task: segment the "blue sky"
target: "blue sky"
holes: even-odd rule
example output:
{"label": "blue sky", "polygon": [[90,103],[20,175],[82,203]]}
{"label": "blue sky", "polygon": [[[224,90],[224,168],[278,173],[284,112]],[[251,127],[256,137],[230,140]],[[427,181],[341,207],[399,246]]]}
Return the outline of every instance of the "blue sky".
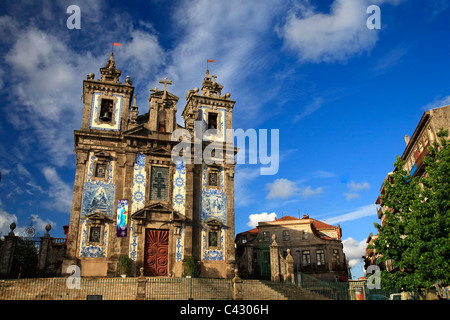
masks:
{"label": "blue sky", "polygon": [[[385,175],[392,169],[396,156],[404,151],[404,134],[411,135],[425,110],[450,103],[449,54],[450,49],[449,2],[445,0],[335,0],[331,1],[295,0],[245,1],[72,1],[3,1],[0,5],[0,92],[1,96],[0,139],[0,233],[7,234],[11,221],[17,221],[19,233],[32,222],[42,235],[47,222],[52,224],[52,237],[64,237],[62,226],[69,222],[75,166],[72,131],[80,128],[82,111],[82,82],[91,71],[98,77],[99,69],[107,62],[113,41],[122,43],[115,50],[116,65],[122,72],[122,82],[128,74],[135,85],[140,114],[148,112],[148,89],[161,85],[157,82],[166,77],[174,83],[168,89],[180,98],[177,118],[180,124],[186,91],[200,86],[205,73],[207,59],[215,59],[209,68],[236,103],[233,115],[234,128],[279,129],[280,166],[277,175],[260,175],[260,164],[237,165],[235,180],[236,233],[252,228],[250,218],[303,214],[342,227],[345,251],[352,264],[354,278],[362,275],[362,256],[368,235],[376,231],[373,226],[377,219],[374,203]],[[381,29],[368,30],[366,8],[374,4],[381,8]],[[81,12],[81,29],[67,29],[68,5],[79,5]]]}

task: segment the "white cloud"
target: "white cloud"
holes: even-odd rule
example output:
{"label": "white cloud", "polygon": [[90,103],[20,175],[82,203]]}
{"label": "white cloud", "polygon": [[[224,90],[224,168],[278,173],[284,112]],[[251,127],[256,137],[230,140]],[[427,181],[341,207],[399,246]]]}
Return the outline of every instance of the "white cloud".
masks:
{"label": "white cloud", "polygon": [[317,63],[324,62],[344,62],[351,57],[371,50],[375,45],[378,39],[378,34],[377,30],[368,30],[366,22],[370,16],[366,12],[369,5],[376,4],[389,3],[395,5],[401,2],[401,0],[380,0],[376,1],[362,0],[335,0],[332,4],[329,13],[324,13],[318,12],[314,6],[308,1],[304,1],[299,4],[290,11],[287,17],[286,22],[279,30],[279,34],[283,38],[285,47],[297,53],[300,61]]}
{"label": "white cloud", "polygon": [[377,40],[378,36],[376,31],[370,30],[366,27],[366,16],[367,2],[359,0],[335,0],[332,5],[329,14],[317,12],[310,4],[300,8],[300,12],[292,11],[289,15],[286,22],[281,31],[284,41],[286,47],[297,52],[300,60],[307,62],[326,62],[343,61],[347,60],[350,56],[372,49]]}
{"label": "white cloud", "polygon": [[295,182],[289,180],[284,178],[279,178],[281,179],[276,179],[274,182],[266,184],[266,187],[269,191],[266,197],[268,199],[272,199],[277,198],[286,199],[292,196],[297,194],[300,190],[296,184]]}
{"label": "white cloud", "polygon": [[[57,226],[56,222],[53,221],[47,218],[42,219],[39,215],[35,214],[31,214],[30,217],[31,220],[34,228],[37,235],[42,235],[46,233],[45,227],[49,224],[50,224],[52,230],[56,230]],[[51,235],[51,231],[50,230],[50,233]]]}
{"label": "white cloud", "polygon": [[360,196],[360,195],[356,193],[343,193],[345,196],[347,201],[361,197]]}
{"label": "white cloud", "polygon": [[[9,74],[2,85],[11,87],[10,96],[14,107],[6,110],[6,118],[17,129],[27,129],[27,137],[32,132],[34,146],[44,151],[49,161],[55,166],[65,166],[73,153],[73,129],[80,129],[83,108],[82,97],[82,83],[88,73],[93,72],[99,79],[99,68],[103,67],[109,56],[106,52],[110,47],[96,41],[96,45],[88,50],[73,50],[66,33],[59,33],[52,29],[41,29],[32,24],[28,26],[11,19],[0,19],[0,25],[11,23],[9,38],[9,50],[4,55],[5,64],[2,68],[2,73]],[[105,42],[109,33],[115,32],[127,34],[127,41],[123,41],[115,54],[117,68],[122,71],[122,82],[128,73],[133,81],[137,79],[136,93],[145,92],[144,102],[148,96],[148,86],[143,89],[165,62],[164,53],[155,35],[142,29],[138,31],[125,22],[128,17],[124,14],[108,20],[109,25],[104,26],[104,35],[99,41]],[[96,54],[92,53],[102,46],[108,49]],[[25,154],[32,145],[30,144],[21,151]],[[91,37],[96,38],[95,32],[91,32]],[[91,8],[87,3],[83,8]],[[86,13],[86,19],[91,14]],[[100,9],[94,5],[95,10]]]}
{"label": "white cloud", "polygon": [[258,225],[258,222],[269,221],[274,221],[277,216],[275,212],[270,213],[264,212],[263,213],[257,214],[251,214],[249,217],[249,221],[247,224],[247,226],[254,228]]}
{"label": "white cloud", "polygon": [[10,230],[10,226],[12,222],[15,222],[17,225],[17,216],[14,214],[9,213],[0,206],[0,235],[4,235],[2,236],[9,234]]}
{"label": "white cloud", "polygon": [[428,110],[445,106],[450,105],[450,95],[448,96],[435,98],[432,102],[422,107],[423,110]]}
{"label": "white cloud", "polygon": [[56,211],[70,213],[72,203],[73,191],[71,186],[70,186],[61,179],[56,171],[56,169],[52,167],[45,167],[41,170],[45,178],[50,185],[48,192],[49,197],[54,200],[45,204],[49,208],[56,210]]}
{"label": "white cloud", "polygon": [[299,196],[305,199],[313,197],[322,193],[323,191],[323,187],[318,187],[314,189],[310,186],[303,187],[299,187],[296,182],[284,178],[280,178],[271,183],[266,183],[266,188],[268,192],[266,199],[281,199],[285,200],[291,197]]}
{"label": "white cloud", "polygon": [[17,165],[17,171],[19,175],[29,179],[31,178],[31,173],[27,170],[23,164],[19,163]]}
{"label": "white cloud", "polygon": [[352,268],[359,263],[362,262],[362,258],[365,254],[365,250],[367,245],[365,239],[360,241],[358,241],[350,237],[349,238],[342,240],[343,248],[344,254],[345,252],[346,257],[349,261],[349,267]]}
{"label": "white cloud", "polygon": [[367,182],[355,183],[357,182],[351,181],[346,185],[351,189],[349,190],[356,191],[360,191],[371,188],[370,187],[370,184]]}
{"label": "white cloud", "polygon": [[358,208],[355,210],[349,213],[334,217],[327,219],[327,223],[332,224],[342,223],[342,222],[354,220],[377,214],[376,210],[376,206],[375,204],[372,204]]}
{"label": "white cloud", "polygon": [[305,117],[309,115],[310,115],[316,111],[322,106],[323,102],[322,98],[316,98],[312,103],[308,105],[302,113],[295,116],[294,116],[292,121],[294,122],[294,123],[299,121]]}
{"label": "white cloud", "polygon": [[313,189],[309,186],[308,186],[300,191],[300,195],[305,199],[321,194],[323,191],[323,187],[318,187],[315,189]]}
{"label": "white cloud", "polygon": [[[181,97],[185,96],[186,90],[201,86],[205,73],[207,59],[215,59],[214,63],[209,64],[209,70],[218,76],[217,82],[224,86],[224,92],[231,92],[231,99],[238,99],[240,108],[235,110],[246,114],[246,125],[267,119],[272,115],[265,113],[259,113],[261,102],[255,102],[254,96],[257,95],[259,101],[267,101],[278,98],[278,93],[281,87],[267,86],[267,81],[254,76],[259,71],[272,66],[274,57],[269,53],[271,47],[267,40],[273,31],[277,15],[285,9],[281,0],[268,1],[257,5],[250,1],[231,0],[227,1],[192,0],[180,2],[173,14],[173,31],[177,33],[177,44],[170,54],[171,64],[159,76],[173,80],[173,92]],[[183,123],[181,113],[178,113],[177,122]]]}

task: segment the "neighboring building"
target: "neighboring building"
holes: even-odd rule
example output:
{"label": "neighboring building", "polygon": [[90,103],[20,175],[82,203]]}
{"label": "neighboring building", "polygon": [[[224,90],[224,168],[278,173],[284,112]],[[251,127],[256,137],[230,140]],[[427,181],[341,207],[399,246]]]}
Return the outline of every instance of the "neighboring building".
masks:
{"label": "neighboring building", "polygon": [[372,232],[366,240],[367,246],[365,251],[365,255],[361,257],[364,261],[364,264],[363,268],[366,276],[367,270],[370,265],[374,265],[379,267],[380,270],[391,270],[391,265],[390,261],[384,262],[383,262],[379,260],[380,256],[376,251],[375,249],[368,248],[369,246],[374,244],[374,242],[378,237],[378,235],[373,235]]}
{"label": "neighboring building", "polygon": [[[172,161],[171,152],[180,141],[172,138],[172,134],[179,126],[176,122],[177,103],[179,98],[167,91],[167,85],[173,83],[165,79],[159,82],[164,84],[164,90],[152,89],[149,98],[149,112],[139,115],[131,79],[127,77],[124,84],[118,81],[122,71],[117,70],[112,53],[105,67],[100,69],[101,79],[94,80],[94,74],[89,74],[83,82],[83,97],[84,109],[81,128],[75,131],[76,172],[66,256],[63,267],[63,274],[71,264],[81,267],[81,276],[119,276],[119,257],[127,254],[133,262],[129,275],[139,275],[141,267],[145,276],[182,276],[184,272],[184,263],[187,257],[193,256],[201,277],[232,277],[235,263],[234,232],[234,161],[230,164],[224,161],[225,152],[217,152],[213,155],[215,162],[211,164],[190,155],[191,161]],[[223,87],[217,83],[215,75],[210,76],[208,69],[201,90],[196,88],[187,92],[186,105],[182,114],[185,122],[185,128],[191,137],[189,141],[202,152],[213,140],[220,146],[226,145],[225,136],[226,129],[232,129],[232,112],[235,102],[230,99],[230,94],[220,95]],[[194,135],[194,128],[200,128],[200,138]],[[232,146],[233,157],[237,150]]]}
{"label": "neighboring building", "polygon": [[[436,135],[442,128],[450,131],[450,105],[441,107],[425,111],[422,116],[412,136],[405,135],[406,147],[403,152],[401,157],[405,162],[404,169],[413,177],[422,177],[426,174],[423,160],[429,153],[428,147],[440,138]],[[384,212],[390,209],[383,205],[381,198],[385,193],[384,181],[390,179],[391,172],[386,175],[380,191],[380,195],[376,201],[378,217],[382,225],[384,225],[385,216]],[[366,250],[366,256],[362,256],[365,262],[365,269],[372,264],[377,264],[373,250]],[[379,267],[383,270],[384,269],[391,271],[393,267],[393,261],[389,260]],[[373,242],[376,236],[369,235],[368,244]]]}
{"label": "neighboring building", "polygon": [[[428,110],[424,112],[412,136],[405,135],[406,147],[403,152],[401,157],[405,162],[404,169],[413,177],[422,177],[425,173],[425,167],[423,161],[425,157],[429,154],[428,148],[431,144],[439,139],[437,134],[441,128],[445,129],[450,131],[450,105]],[[383,206],[380,196],[376,200],[378,215],[378,217],[383,224],[384,217],[383,210],[387,210]],[[384,182],[380,191],[381,196],[382,195],[384,194]],[[389,172],[384,180],[389,179]]]}
{"label": "neighboring building", "polygon": [[272,235],[276,235],[276,241],[285,257],[289,248],[294,259],[294,271],[304,272],[326,281],[344,281],[348,279],[348,269],[341,239],[342,233],[340,226],[333,226],[311,218],[306,214],[302,219],[295,218],[291,216],[285,216],[270,222],[259,222],[257,227],[251,230],[237,234],[236,239],[236,258],[240,275],[249,278],[267,277],[270,273],[269,248],[272,242]]}

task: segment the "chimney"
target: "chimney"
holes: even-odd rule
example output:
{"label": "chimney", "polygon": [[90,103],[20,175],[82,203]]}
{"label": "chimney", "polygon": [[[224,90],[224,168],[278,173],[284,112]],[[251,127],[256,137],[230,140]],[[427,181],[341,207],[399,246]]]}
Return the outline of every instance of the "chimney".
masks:
{"label": "chimney", "polygon": [[410,140],[410,137],[407,135],[405,135],[405,139],[406,145],[408,145]]}
{"label": "chimney", "polygon": [[302,219],[309,219],[309,215],[305,214],[305,216],[304,214]]}

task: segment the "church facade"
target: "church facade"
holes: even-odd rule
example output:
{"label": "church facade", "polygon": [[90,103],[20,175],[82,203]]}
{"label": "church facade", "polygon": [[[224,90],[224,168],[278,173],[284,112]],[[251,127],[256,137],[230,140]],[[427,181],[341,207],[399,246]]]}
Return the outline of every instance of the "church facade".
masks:
{"label": "church facade", "polygon": [[[181,140],[172,138],[177,128],[188,132],[192,143],[203,151],[212,143],[221,146],[227,145],[225,131],[232,128],[232,113],[235,101],[231,100],[229,92],[222,96],[222,86],[216,82],[216,77],[207,71],[200,90],[196,88],[187,92],[186,103],[182,114],[185,124],[184,128],[176,123],[178,97],[167,91],[167,85],[173,84],[167,78],[159,82],[165,86],[163,90],[151,89],[148,112],[140,115],[131,81],[128,76],[122,84],[119,80],[121,71],[116,68],[112,52],[104,68],[100,68],[101,79],[96,80],[91,72],[83,82],[83,98],[84,108],[81,128],[74,131],[76,162],[76,172],[66,255],[62,269],[64,274],[70,265],[79,266],[82,276],[118,276],[120,272],[120,256],[127,255],[132,261],[128,276],[137,276],[142,269],[145,276],[182,277],[185,273],[186,258],[193,257],[200,277],[232,278],[235,265],[234,229],[234,161],[219,161],[225,159],[225,152],[213,152],[214,162],[194,159],[194,153],[181,152],[179,157],[173,157],[172,152]],[[201,137],[196,136],[194,130],[200,128]],[[233,160],[237,149],[231,146]]]}

